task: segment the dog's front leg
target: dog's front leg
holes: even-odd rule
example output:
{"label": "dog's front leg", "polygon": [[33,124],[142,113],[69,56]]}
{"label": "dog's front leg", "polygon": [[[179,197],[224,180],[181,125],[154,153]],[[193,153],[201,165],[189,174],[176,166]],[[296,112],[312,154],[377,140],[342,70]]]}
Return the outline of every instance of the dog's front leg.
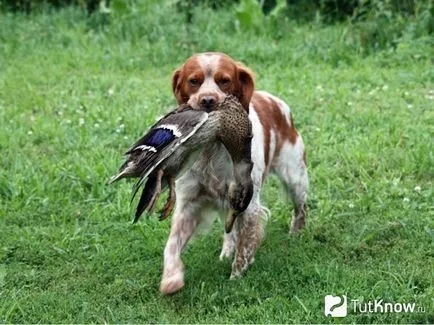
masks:
{"label": "dog's front leg", "polygon": [[195,203],[178,200],[174,215],[172,219],[171,231],[164,251],[164,267],[162,279],[160,286],[160,292],[166,295],[174,293],[180,290],[184,285],[184,268],[181,259],[181,254],[183,249],[197,228],[198,220],[196,214]]}

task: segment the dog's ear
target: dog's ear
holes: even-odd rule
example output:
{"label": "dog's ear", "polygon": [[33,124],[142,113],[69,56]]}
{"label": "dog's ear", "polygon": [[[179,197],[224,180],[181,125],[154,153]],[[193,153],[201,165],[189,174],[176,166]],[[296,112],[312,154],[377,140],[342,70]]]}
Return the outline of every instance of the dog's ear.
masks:
{"label": "dog's ear", "polygon": [[183,103],[183,97],[181,93],[182,83],[182,67],[180,67],[173,73],[172,80],[172,90],[175,97],[178,103],[179,104]]}
{"label": "dog's ear", "polygon": [[237,76],[239,84],[239,91],[237,92],[238,98],[243,106],[248,113],[249,110],[249,106],[251,98],[253,94],[254,88],[254,76],[252,72],[246,67],[240,63],[236,63],[237,71]]}

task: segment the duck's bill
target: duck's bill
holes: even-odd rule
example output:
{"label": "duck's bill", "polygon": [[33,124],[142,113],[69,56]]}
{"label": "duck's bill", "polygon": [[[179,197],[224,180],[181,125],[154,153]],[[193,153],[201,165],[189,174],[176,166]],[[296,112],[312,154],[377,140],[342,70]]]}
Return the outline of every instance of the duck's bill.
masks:
{"label": "duck's bill", "polygon": [[225,222],[225,231],[226,233],[230,233],[232,230],[236,219],[240,214],[239,212],[231,208],[230,207],[228,215]]}

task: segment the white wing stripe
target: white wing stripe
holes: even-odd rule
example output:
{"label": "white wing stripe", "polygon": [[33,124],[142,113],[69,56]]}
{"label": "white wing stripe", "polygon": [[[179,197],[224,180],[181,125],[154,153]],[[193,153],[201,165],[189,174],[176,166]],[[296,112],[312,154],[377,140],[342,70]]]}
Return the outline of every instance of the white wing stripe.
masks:
{"label": "white wing stripe", "polygon": [[143,151],[147,150],[148,151],[157,152],[156,148],[152,146],[142,145],[141,145],[137,147],[136,150],[139,149],[141,149]]}
{"label": "white wing stripe", "polygon": [[169,124],[161,124],[163,125],[159,125],[158,128],[168,129],[168,130],[172,131],[174,135],[178,138],[182,136],[181,131],[180,133],[177,125]]}

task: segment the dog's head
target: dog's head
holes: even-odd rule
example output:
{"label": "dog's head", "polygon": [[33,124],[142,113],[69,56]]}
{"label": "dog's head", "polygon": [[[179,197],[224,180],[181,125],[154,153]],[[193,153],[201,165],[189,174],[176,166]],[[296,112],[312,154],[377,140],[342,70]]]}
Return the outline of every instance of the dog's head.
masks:
{"label": "dog's head", "polygon": [[187,60],[180,68],[175,71],[172,81],[173,92],[177,100],[178,104],[186,103],[195,109],[202,109],[208,111],[212,111],[216,105],[224,100],[227,95],[233,95],[238,98],[243,107],[248,111],[249,105],[254,89],[254,82],[252,72],[240,63],[235,61],[230,57],[222,53],[209,52],[194,55]]}

